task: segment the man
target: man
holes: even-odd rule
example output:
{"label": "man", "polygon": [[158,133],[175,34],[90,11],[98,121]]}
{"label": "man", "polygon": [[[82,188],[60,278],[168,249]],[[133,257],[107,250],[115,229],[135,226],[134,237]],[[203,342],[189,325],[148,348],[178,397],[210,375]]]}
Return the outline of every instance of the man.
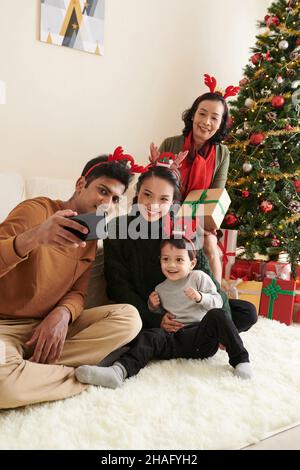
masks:
{"label": "man", "polygon": [[123,193],[127,190],[131,177],[130,170],[120,161],[109,161],[106,155],[88,162],[76,184],[75,191],[71,199],[65,202],[42,197],[24,201],[15,208],[0,226],[0,352],[0,408],[11,408],[39,402],[61,399],[81,392],[85,387],[75,379],[74,368],[81,364],[96,364],[109,353],[132,340],[141,328],[141,320],[136,309],[129,305],[113,305],[83,310],[90,268],[96,253],[96,241],[84,242],[64,227],[68,227],[86,233],[87,228],[67,217],[88,212],[95,212],[100,205],[105,205],[106,210],[111,211]]}

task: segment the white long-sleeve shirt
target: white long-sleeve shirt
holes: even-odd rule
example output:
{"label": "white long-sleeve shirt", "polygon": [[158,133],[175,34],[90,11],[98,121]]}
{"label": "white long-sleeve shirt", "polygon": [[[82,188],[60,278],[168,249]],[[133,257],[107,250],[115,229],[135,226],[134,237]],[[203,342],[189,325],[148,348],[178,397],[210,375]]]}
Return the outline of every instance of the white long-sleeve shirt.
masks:
{"label": "white long-sleeve shirt", "polygon": [[[173,314],[176,316],[176,320],[184,324],[202,320],[202,319],[208,311],[214,308],[222,308],[223,304],[223,300],[217,290],[215,285],[209,276],[205,273],[199,270],[193,270],[185,278],[174,281],[166,280],[156,286],[155,290],[158,294],[160,298],[161,306],[164,310]],[[197,291],[201,293],[202,297],[201,302],[198,303],[192,300],[185,295],[184,290],[190,287],[194,288]]]}

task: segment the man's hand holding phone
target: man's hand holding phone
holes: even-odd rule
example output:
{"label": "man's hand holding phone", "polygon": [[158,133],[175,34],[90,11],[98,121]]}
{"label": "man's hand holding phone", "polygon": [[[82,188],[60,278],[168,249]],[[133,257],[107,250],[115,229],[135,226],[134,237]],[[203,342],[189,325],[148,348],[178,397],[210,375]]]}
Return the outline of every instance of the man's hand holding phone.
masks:
{"label": "man's hand holding phone", "polygon": [[87,229],[87,233],[78,232],[76,228],[74,231],[74,228],[69,226],[65,227],[66,230],[69,231],[79,238],[84,241],[96,240],[103,239],[107,237],[106,212],[99,210],[95,213],[87,213],[74,216],[70,217],[70,219],[80,224]]}
{"label": "man's hand holding phone", "polygon": [[[65,246],[72,246],[75,248],[86,246],[86,242],[81,239],[80,236],[85,237],[89,232],[88,228],[76,221],[71,219],[71,217],[77,216],[77,213],[68,209],[66,210],[58,211],[38,227],[37,232],[37,237],[40,245]],[[78,234],[78,237],[74,232],[75,230]],[[72,232],[68,230],[70,228]]]}
{"label": "man's hand holding phone", "polygon": [[14,241],[14,247],[16,252],[20,257],[24,257],[33,250],[42,245],[77,248],[86,246],[86,240],[95,240],[106,237],[106,219],[105,214],[96,215],[94,213],[78,215],[75,211],[68,209],[58,211],[41,224],[17,236]]}

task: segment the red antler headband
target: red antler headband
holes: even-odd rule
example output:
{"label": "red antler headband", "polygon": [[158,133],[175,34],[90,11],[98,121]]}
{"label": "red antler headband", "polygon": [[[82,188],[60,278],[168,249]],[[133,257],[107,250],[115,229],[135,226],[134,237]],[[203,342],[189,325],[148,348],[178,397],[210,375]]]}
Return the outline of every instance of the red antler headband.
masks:
{"label": "red antler headband", "polygon": [[215,90],[217,83],[216,78],[204,73],[204,81],[205,85],[207,85],[210,90],[211,93],[215,93],[221,95],[225,99],[231,96],[233,96],[237,95],[240,89],[240,87],[235,87],[231,85],[227,87],[224,94],[221,93],[223,92],[215,91]]}
{"label": "red antler headband", "polygon": [[168,168],[176,174],[177,178],[179,178],[179,173],[177,168],[170,167],[174,164],[178,164],[182,160],[182,156],[177,156],[170,152],[166,152],[162,153],[156,161],[149,165],[145,167],[141,165],[136,164],[133,157],[131,155],[123,153],[123,148],[119,145],[115,150],[113,154],[109,155],[108,159],[106,161],[102,161],[95,164],[83,175],[85,178],[97,167],[104,165],[113,161],[125,161],[129,162],[129,168],[132,173],[144,173],[148,171],[151,167],[156,166],[163,166]]}
{"label": "red antler headband", "polygon": [[136,164],[133,157],[131,155],[123,153],[123,148],[119,145],[115,150],[113,154],[110,154],[107,160],[95,164],[83,175],[85,178],[97,167],[104,165],[113,161],[125,161],[129,162],[130,166],[130,169],[131,173],[142,173],[148,170],[144,167]]}

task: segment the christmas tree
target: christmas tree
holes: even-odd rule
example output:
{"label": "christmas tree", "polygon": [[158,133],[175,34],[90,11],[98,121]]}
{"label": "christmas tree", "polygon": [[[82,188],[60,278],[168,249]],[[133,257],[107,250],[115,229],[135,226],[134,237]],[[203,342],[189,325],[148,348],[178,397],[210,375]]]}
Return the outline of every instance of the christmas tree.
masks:
{"label": "christmas tree", "polygon": [[227,187],[232,201],[230,210],[224,220],[224,227],[239,230],[238,245],[244,247],[246,257],[251,258],[257,253],[273,257],[283,251],[288,253],[293,266],[299,261],[300,253],[300,66],[300,0],[277,0],[269,8],[263,22],[259,22],[260,33],[256,37],[256,43],[249,61],[244,70],[244,76],[240,82],[240,92],[236,100],[231,103],[231,133],[226,143],[230,149],[231,159]]}

